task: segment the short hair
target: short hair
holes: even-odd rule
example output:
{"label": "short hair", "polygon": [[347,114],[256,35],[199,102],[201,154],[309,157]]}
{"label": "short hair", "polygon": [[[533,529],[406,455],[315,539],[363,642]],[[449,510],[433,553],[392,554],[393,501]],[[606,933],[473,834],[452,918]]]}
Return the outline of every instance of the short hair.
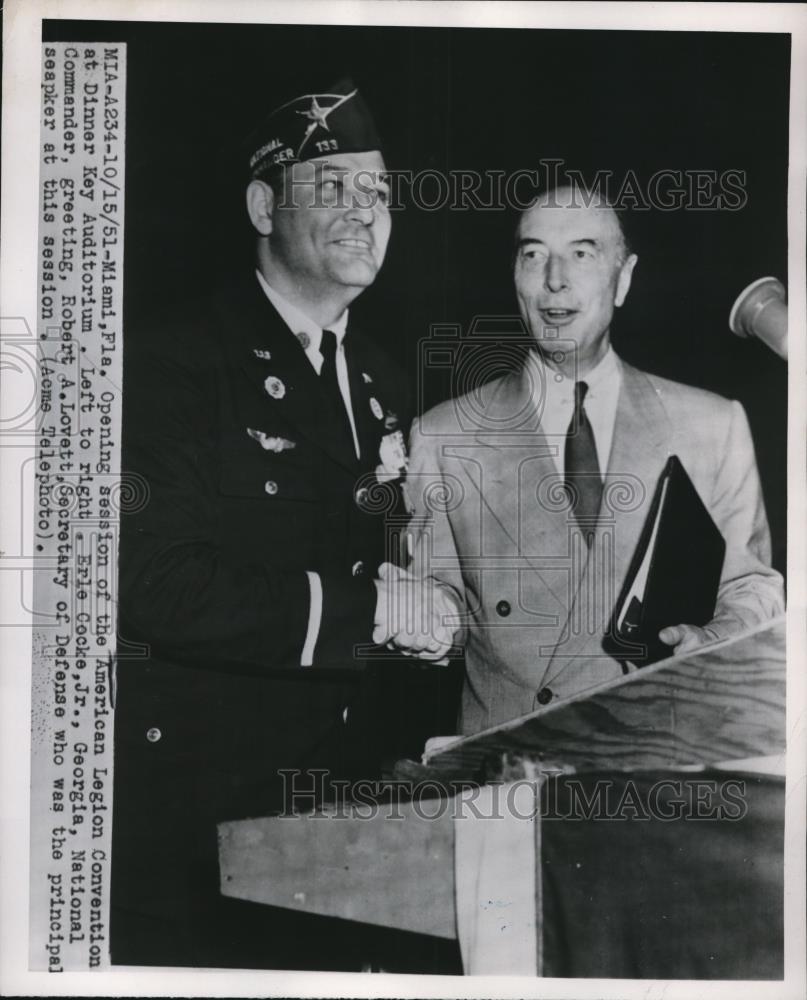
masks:
{"label": "short hair", "polygon": [[247,182],[247,186],[255,181],[262,183],[269,187],[272,192],[275,208],[289,208],[295,206],[294,197],[294,182],[290,175],[290,165],[277,165],[268,170],[261,171],[258,176],[250,178]]}
{"label": "short hair", "polygon": [[[623,264],[633,251],[631,242],[626,231],[626,212],[624,208],[618,208],[598,187],[592,188],[573,179],[569,179],[541,188],[529,204],[520,214],[519,219],[528,211],[537,206],[568,207],[578,204],[584,206],[610,209],[613,213],[617,223],[619,234],[619,264]],[[561,191],[572,191],[572,199],[567,206],[557,198]]]}
{"label": "short hair", "polygon": [[268,185],[272,190],[277,198],[282,192],[284,182],[285,168],[281,165],[276,165],[247,176],[246,181],[247,186],[255,180],[260,181]]}

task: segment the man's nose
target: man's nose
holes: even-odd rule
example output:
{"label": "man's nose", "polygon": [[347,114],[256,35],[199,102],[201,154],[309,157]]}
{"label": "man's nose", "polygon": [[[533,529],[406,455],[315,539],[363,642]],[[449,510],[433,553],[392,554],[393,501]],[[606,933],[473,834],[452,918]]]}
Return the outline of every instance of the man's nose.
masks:
{"label": "man's nose", "polygon": [[363,225],[368,226],[373,223],[375,216],[375,205],[378,197],[373,191],[361,190],[354,188],[348,194],[349,199],[348,218],[352,221],[356,221]]}
{"label": "man's nose", "polygon": [[556,292],[561,290],[567,286],[567,277],[565,264],[561,258],[556,255],[550,255],[545,268],[545,283],[548,290]]}
{"label": "man's nose", "polygon": [[347,218],[351,221],[357,222],[362,225],[367,226],[371,226],[375,218],[375,214],[373,208],[362,204],[354,200],[347,213]]}

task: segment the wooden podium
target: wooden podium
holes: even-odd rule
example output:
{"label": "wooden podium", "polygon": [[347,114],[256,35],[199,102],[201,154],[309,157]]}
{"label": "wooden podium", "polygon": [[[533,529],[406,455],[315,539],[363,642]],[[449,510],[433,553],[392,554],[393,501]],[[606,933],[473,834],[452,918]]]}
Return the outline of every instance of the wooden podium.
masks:
{"label": "wooden podium", "polygon": [[[784,618],[734,638],[657,664],[469,738],[458,738],[425,757],[424,766],[404,765],[401,774],[431,790],[418,800],[384,805],[351,804],[307,816],[258,818],[219,825],[221,892],[255,902],[450,938],[460,936],[466,972],[504,971],[551,975],[624,975],[701,978],[776,978],[781,965],[781,878],[783,782],[740,775],[745,793],[743,822],[729,822],[738,816],[682,818],[677,826],[653,816],[651,823],[596,822],[597,817],[570,816],[553,823],[541,815],[494,824],[462,811],[456,783],[542,787],[550,779],[568,792],[572,781],[593,790],[598,782],[633,783],[645,802],[659,778],[688,789],[727,772],[701,771],[698,767],[765,756],[782,758],[785,748],[785,651]],[[525,936],[534,959],[509,962],[506,942],[501,962],[487,945],[469,893],[487,881],[500,888],[496,896],[509,921],[491,925],[522,938],[516,946],[523,958]],[[755,891],[761,928],[735,922],[735,898],[742,887],[746,902]],[[705,923],[684,959],[671,948],[677,919],[684,935],[702,919]],[[612,881],[628,851],[643,873],[634,886]],[[609,934],[625,942],[626,964],[606,955]],[[643,941],[658,900],[659,940]],[[532,902],[533,916],[515,919],[520,892]],[[579,895],[574,935],[560,933]],[[676,914],[661,913],[663,900],[678,900]],[[672,854],[682,865],[674,878],[668,875]]]}

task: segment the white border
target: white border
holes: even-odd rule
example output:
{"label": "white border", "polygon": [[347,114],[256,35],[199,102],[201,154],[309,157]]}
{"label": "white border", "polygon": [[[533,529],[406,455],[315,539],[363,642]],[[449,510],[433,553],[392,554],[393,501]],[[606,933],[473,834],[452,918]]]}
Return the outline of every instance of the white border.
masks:
{"label": "white border", "polygon": [[[35,273],[36,265],[41,18],[120,20],[506,27],[782,32],[792,34],[789,223],[790,400],[788,461],[789,661],[788,694],[789,743],[786,842],[786,978],[784,984],[589,980],[546,980],[309,974],[145,970],[52,975],[27,972],[28,882],[27,878],[30,678],[30,627],[19,611],[21,577],[15,572],[0,572],[0,622],[14,619],[18,626],[3,630],[0,684],[0,803],[0,992],[4,995],[121,995],[284,996],[295,995],[373,997],[406,996],[623,998],[723,997],[738,1000],[767,997],[800,998],[806,995],[804,818],[807,807],[807,703],[804,666],[807,647],[807,498],[805,490],[807,347],[805,336],[805,178],[807,174],[807,4],[589,3],[450,3],[302,0],[293,4],[256,0],[7,0],[4,13],[3,138],[0,297],[2,317],[24,317],[36,331]],[[0,548],[6,555],[30,551],[31,539],[20,539],[18,525],[0,517]],[[11,509],[19,481],[0,470],[0,514]],[[30,607],[30,573],[23,582],[24,603]],[[14,385],[7,406],[14,407]]]}

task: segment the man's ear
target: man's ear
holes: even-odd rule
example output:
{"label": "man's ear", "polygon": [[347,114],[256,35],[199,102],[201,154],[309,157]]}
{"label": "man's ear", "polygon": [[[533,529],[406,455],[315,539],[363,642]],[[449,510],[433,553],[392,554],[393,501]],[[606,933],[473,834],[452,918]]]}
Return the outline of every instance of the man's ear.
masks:
{"label": "man's ear", "polygon": [[273,227],[274,193],[269,184],[260,180],[252,180],[247,188],[246,195],[247,210],[251,223],[260,236],[267,237],[271,234]]}
{"label": "man's ear", "polygon": [[621,307],[625,300],[631,285],[632,275],[633,271],[638,259],[637,254],[630,254],[621,266],[617,282],[614,303],[616,307]]}

